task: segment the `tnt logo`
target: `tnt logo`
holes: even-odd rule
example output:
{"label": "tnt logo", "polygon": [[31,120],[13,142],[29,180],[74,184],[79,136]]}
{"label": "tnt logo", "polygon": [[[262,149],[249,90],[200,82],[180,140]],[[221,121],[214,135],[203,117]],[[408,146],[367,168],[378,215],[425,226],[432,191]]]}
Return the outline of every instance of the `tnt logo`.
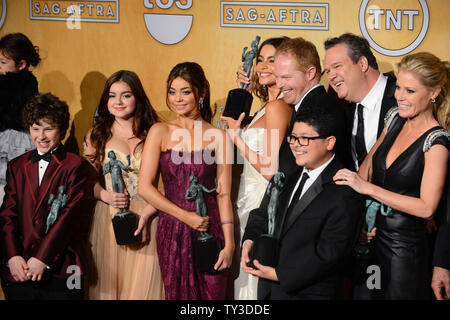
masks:
{"label": "tnt logo", "polygon": [[[179,43],[187,36],[191,29],[193,21],[193,16],[188,14],[178,14],[191,8],[193,4],[193,0],[144,0],[144,7],[148,9],[153,9],[155,13],[148,13],[144,14],[144,18],[146,27],[151,36],[156,40],[161,43],[168,45]],[[169,14],[168,11],[174,14]]]}
{"label": "tnt logo", "polygon": [[417,48],[426,36],[429,24],[429,11],[426,0],[407,1],[375,0],[362,0],[359,14],[359,23],[362,34],[366,38],[373,49],[382,54],[389,56],[399,56],[407,54]]}
{"label": "tnt logo", "polygon": [[1,29],[4,23],[6,16],[6,0],[1,0],[0,5],[0,29]]}

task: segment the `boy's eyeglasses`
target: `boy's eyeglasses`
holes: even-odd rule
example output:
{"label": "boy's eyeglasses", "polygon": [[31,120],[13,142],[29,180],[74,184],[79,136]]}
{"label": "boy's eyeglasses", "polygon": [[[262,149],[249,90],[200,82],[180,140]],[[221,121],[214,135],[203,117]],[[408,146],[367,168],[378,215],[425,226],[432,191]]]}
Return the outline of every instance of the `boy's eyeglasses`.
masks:
{"label": "boy's eyeglasses", "polygon": [[287,140],[289,144],[294,144],[294,142],[296,142],[301,146],[308,146],[310,141],[311,140],[322,139],[326,137],[320,136],[311,137],[301,136],[297,136],[290,134],[287,136]]}

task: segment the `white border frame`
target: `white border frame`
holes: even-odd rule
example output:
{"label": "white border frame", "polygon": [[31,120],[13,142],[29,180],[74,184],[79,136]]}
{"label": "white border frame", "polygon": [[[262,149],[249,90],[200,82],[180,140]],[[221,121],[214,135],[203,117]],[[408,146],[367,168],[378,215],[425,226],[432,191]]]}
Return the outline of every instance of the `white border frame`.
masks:
{"label": "white border frame", "polygon": [[[94,0],[91,2],[114,2],[116,5],[116,19],[112,20],[113,19],[98,19],[92,18],[94,19],[84,18],[74,18],[73,17],[74,21],[87,22],[93,22],[114,23],[118,23],[120,22],[119,15],[120,10],[119,9],[119,0]],[[33,0],[29,0],[29,7],[30,13],[29,11],[30,16],[29,16],[31,20],[57,21],[67,21],[67,19],[72,17],[39,17],[33,16],[32,3]],[[73,4],[69,2],[69,5]]]}
{"label": "white border frame", "polygon": [[7,9],[6,0],[2,0],[2,14],[0,18],[0,29],[1,29],[6,19],[6,15]]}
{"label": "white border frame", "polygon": [[[295,3],[291,2],[268,2],[246,1],[221,1],[220,7],[221,11],[221,27],[251,28],[283,29],[308,30],[329,30],[329,3],[311,3],[299,2]],[[223,13],[224,5],[237,5],[248,6],[252,5],[257,6],[273,6],[278,7],[282,6],[293,7],[324,7],[326,12],[325,19],[325,26],[293,26],[289,25],[259,24],[235,24],[225,23]]]}
{"label": "white border frame", "polygon": [[412,51],[418,47],[425,37],[428,30],[430,18],[429,9],[426,0],[418,0],[422,8],[423,14],[423,22],[420,33],[412,43],[407,46],[400,49],[388,49],[377,44],[371,37],[366,27],[365,22],[365,13],[369,0],[362,0],[359,12],[359,23],[361,31],[363,35],[368,41],[371,47],[378,52],[384,55],[389,56],[393,56],[395,57],[405,55]]}

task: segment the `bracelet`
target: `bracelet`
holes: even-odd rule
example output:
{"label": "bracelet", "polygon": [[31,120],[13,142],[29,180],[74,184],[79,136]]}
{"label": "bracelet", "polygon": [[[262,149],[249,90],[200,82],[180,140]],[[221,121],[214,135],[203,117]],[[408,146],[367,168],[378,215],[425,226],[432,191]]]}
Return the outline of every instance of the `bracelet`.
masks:
{"label": "bracelet", "polygon": [[223,225],[226,224],[234,224],[234,222],[232,221],[224,221],[220,223]]}

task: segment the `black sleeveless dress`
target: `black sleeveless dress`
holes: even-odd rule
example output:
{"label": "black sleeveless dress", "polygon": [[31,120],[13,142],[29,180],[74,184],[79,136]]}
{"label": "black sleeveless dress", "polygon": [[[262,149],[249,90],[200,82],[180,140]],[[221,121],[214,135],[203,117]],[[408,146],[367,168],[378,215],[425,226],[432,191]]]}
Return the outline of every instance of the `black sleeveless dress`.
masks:
{"label": "black sleeveless dress", "polygon": [[[393,209],[387,216],[378,213],[376,220],[377,233],[372,243],[372,251],[375,262],[380,268],[381,274],[381,289],[370,290],[373,299],[430,299],[431,263],[426,226],[427,220]],[[413,197],[420,197],[421,182],[424,169],[424,154],[433,144],[441,144],[450,149],[449,133],[439,126],[431,128],[421,136],[413,143],[392,163],[390,167],[386,169],[386,156],[406,121],[398,116],[398,109],[393,109],[387,124],[388,130],[382,143],[373,156],[373,164],[372,183],[392,192]]]}

